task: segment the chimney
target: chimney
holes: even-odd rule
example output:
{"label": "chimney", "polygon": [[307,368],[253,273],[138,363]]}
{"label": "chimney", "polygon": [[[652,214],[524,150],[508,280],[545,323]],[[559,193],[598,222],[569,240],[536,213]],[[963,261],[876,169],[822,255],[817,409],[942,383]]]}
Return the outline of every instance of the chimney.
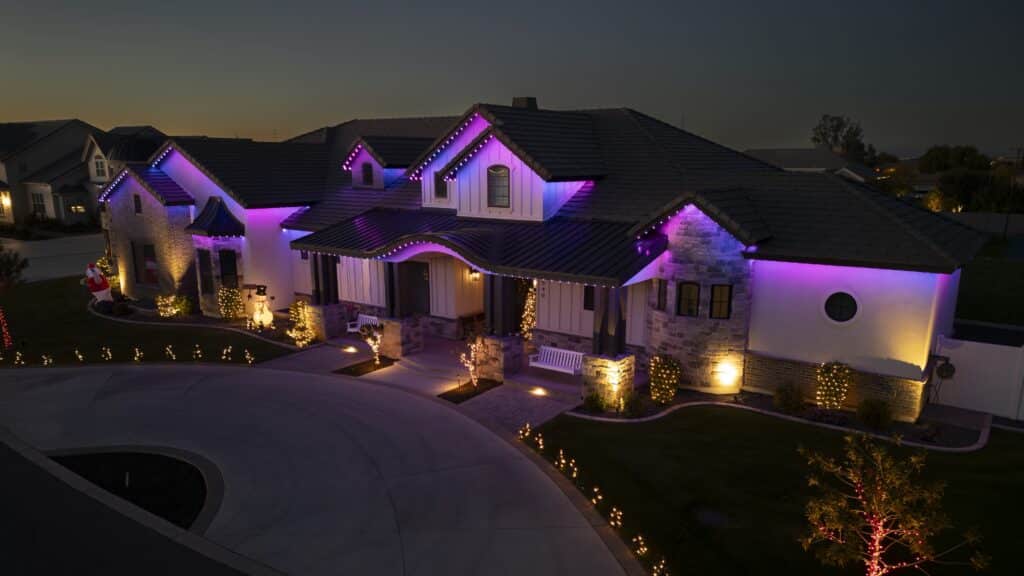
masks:
{"label": "chimney", "polygon": [[518,108],[522,108],[532,110],[537,110],[537,101],[536,97],[513,97],[512,106]]}

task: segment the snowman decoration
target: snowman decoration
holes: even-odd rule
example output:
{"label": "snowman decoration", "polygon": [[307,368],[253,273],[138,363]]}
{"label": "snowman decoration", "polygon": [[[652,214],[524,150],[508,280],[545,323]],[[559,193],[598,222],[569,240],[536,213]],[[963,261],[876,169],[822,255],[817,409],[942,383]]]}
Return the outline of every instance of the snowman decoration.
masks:
{"label": "snowman decoration", "polygon": [[111,302],[112,300],[110,287],[108,282],[96,267],[94,263],[90,263],[87,267],[86,272],[85,284],[93,297],[99,302]]}

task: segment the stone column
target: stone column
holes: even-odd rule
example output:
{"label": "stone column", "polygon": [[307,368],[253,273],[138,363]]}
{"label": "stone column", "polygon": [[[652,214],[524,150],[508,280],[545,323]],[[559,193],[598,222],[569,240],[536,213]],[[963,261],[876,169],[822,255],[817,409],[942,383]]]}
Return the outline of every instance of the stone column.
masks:
{"label": "stone column", "polygon": [[393,318],[381,319],[382,325],[382,336],[380,348],[380,355],[398,359],[423,350],[423,334],[420,315],[403,318]]}
{"label": "stone column", "polygon": [[480,344],[478,371],[479,377],[503,382],[506,374],[512,374],[518,372],[523,366],[523,346],[522,339],[517,336],[486,336],[477,338],[477,343]]}
{"label": "stone column", "polygon": [[583,388],[582,393],[583,397],[596,393],[601,399],[601,404],[612,409],[618,409],[623,398],[634,390],[636,366],[636,355],[626,354],[615,356],[593,355],[584,355],[582,365]]}
{"label": "stone column", "polygon": [[515,278],[498,276],[487,274],[484,280],[484,298],[486,329],[486,333],[497,336],[506,336],[518,332],[520,319],[517,314],[517,287]]}

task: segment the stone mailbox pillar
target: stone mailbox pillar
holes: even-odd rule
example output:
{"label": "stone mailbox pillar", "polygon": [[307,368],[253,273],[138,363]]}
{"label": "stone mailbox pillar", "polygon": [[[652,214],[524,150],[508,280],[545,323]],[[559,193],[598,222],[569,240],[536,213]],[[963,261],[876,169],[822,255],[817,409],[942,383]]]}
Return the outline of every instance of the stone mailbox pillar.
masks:
{"label": "stone mailbox pillar", "polygon": [[614,356],[592,355],[584,355],[582,365],[583,388],[582,393],[583,397],[595,393],[600,397],[602,406],[615,410],[620,409],[623,398],[634,390],[636,367],[636,357],[632,353]]}

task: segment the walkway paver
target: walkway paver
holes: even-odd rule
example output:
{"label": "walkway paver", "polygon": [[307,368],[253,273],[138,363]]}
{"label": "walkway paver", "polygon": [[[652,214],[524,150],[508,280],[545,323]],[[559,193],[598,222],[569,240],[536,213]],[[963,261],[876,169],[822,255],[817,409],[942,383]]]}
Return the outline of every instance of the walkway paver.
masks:
{"label": "walkway paver", "polygon": [[224,476],[224,503],[204,536],[218,544],[286,572],[297,574],[622,574],[622,570],[594,530],[556,485],[520,451],[442,402],[359,379],[256,368],[204,366],[121,366],[70,369],[54,368],[0,370],[0,423],[37,448],[48,450],[126,444],[164,446],[195,452],[216,463]]}

